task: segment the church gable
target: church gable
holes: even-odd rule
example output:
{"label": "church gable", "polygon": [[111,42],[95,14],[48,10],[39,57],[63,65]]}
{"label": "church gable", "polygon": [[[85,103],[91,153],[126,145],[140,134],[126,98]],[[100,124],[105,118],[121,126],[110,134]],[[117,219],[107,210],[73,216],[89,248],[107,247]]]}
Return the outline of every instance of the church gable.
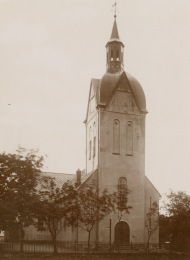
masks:
{"label": "church gable", "polygon": [[126,79],[124,77],[117,85],[114,91],[110,101],[108,105],[109,110],[116,112],[121,112],[129,114],[139,114],[139,111],[135,103],[135,101],[131,92],[130,87]]}
{"label": "church gable", "polygon": [[151,195],[157,199],[157,200],[161,198],[161,195],[152,183],[148,178],[149,177],[145,176],[145,196],[148,196],[148,194],[153,194]]}
{"label": "church gable", "polygon": [[87,121],[91,118],[93,117],[96,112],[97,102],[97,92],[99,81],[98,79],[92,79],[90,88],[88,104],[87,109],[87,114],[85,122],[86,121]]}

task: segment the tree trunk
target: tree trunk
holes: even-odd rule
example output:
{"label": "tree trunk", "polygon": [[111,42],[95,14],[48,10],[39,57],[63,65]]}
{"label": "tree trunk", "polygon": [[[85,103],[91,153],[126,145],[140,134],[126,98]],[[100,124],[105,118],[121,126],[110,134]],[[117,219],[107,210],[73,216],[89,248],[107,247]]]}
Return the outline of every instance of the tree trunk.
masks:
{"label": "tree trunk", "polygon": [[54,254],[57,254],[57,239],[56,232],[51,231],[53,232],[51,232],[52,240],[53,244]]}
{"label": "tree trunk", "polygon": [[91,231],[92,230],[88,231],[88,254],[90,251],[90,237]]}
{"label": "tree trunk", "polygon": [[147,245],[147,254],[149,254],[150,241],[150,236],[148,236]]}
{"label": "tree trunk", "polygon": [[57,254],[57,242],[56,244],[57,240],[56,242],[56,237],[54,237],[53,240],[54,254]]}
{"label": "tree trunk", "polygon": [[54,225],[55,224],[51,222],[54,222],[50,219],[48,219],[48,223],[47,221],[49,231],[50,231],[51,236],[54,250],[54,254],[57,254],[57,235],[56,230]]}
{"label": "tree trunk", "polygon": [[24,237],[25,233],[23,229],[24,228],[21,228],[20,233],[20,252],[23,253],[24,249]]}

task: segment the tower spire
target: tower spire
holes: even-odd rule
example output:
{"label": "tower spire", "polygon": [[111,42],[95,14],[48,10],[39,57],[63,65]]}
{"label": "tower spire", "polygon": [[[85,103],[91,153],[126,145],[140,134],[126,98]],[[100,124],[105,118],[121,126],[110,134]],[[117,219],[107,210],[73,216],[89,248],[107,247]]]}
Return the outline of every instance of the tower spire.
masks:
{"label": "tower spire", "polygon": [[113,26],[110,40],[116,39],[119,40],[119,36],[117,27],[116,18],[115,18]]}
{"label": "tower spire", "polygon": [[115,0],[115,3],[111,6],[114,7],[114,22],[110,39],[106,45],[107,53],[107,71],[111,73],[116,73],[122,71],[124,66],[123,63],[123,51],[124,45],[121,41],[119,37],[119,33],[118,32],[116,19],[117,17],[117,3]]}

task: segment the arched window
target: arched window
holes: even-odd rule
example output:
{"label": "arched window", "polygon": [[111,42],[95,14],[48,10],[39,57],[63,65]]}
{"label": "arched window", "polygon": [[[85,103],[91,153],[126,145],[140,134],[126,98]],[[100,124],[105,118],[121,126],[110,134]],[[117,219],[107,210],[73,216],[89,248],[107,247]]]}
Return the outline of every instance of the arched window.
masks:
{"label": "arched window", "polygon": [[126,208],[127,204],[127,193],[128,195],[127,186],[127,179],[124,177],[120,177],[118,183],[118,209],[121,211]]}
{"label": "arched window", "polygon": [[116,154],[120,154],[120,124],[119,120],[114,120],[113,125],[113,153]]}
{"label": "arched window", "polygon": [[129,121],[127,122],[126,133],[126,155],[132,156],[133,154],[133,123]]}

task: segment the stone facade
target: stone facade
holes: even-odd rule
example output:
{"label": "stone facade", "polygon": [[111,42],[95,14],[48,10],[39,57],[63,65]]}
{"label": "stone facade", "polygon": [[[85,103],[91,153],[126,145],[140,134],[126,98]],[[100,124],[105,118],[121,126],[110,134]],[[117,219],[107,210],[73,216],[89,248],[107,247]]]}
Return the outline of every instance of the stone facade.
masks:
{"label": "stone facade", "polygon": [[[100,191],[107,189],[109,193],[117,192],[119,180],[122,178],[126,179],[127,186],[130,191],[128,204],[132,207],[129,214],[125,214],[122,218],[123,226],[128,225],[128,230],[126,236],[129,236],[128,243],[135,241],[135,243],[146,243],[148,234],[147,221],[147,214],[152,206],[153,202],[159,203],[159,193],[145,176],[145,118],[147,113],[145,96],[142,88],[137,80],[132,76],[123,70],[123,43],[120,41],[115,20],[110,41],[106,44],[107,52],[107,71],[100,80],[92,79],[91,83],[90,90],[86,121],[86,137],[87,143],[86,148],[87,152],[86,161],[86,172],[93,175],[93,171],[96,170],[96,178]],[[100,221],[96,236],[100,242],[108,241],[109,232],[108,227],[110,218],[112,223],[111,230],[112,243],[117,241],[117,234],[116,227],[118,223],[118,218],[116,214],[112,213],[101,222]],[[158,229],[151,238],[151,243],[158,243]]]}
{"label": "stone facade", "polygon": [[[145,118],[147,113],[145,96],[142,88],[137,80],[132,76],[124,71],[123,57],[124,53],[124,45],[119,38],[115,16],[111,37],[106,46],[107,58],[107,70],[101,79],[92,79],[91,81],[87,111],[85,122],[86,128],[86,169],[82,176],[82,186],[89,184],[94,180],[98,186],[100,192],[106,189],[111,193],[118,191],[119,183],[125,182],[130,192],[128,196],[128,203],[132,208],[129,214],[124,214],[121,219],[118,219],[118,215],[113,212],[98,224],[93,230],[91,236],[91,241],[108,243],[110,238],[110,226],[111,228],[111,242],[114,243],[128,244],[133,243],[143,244],[147,242],[148,234],[148,223],[147,214],[155,201],[159,205],[160,194],[155,188],[145,175]],[[75,241],[77,236],[79,242],[87,241],[87,232],[79,228],[79,230],[69,228],[58,235],[58,240]],[[26,239],[45,240],[51,240],[49,232],[38,232],[32,228],[26,229]],[[158,228],[151,237],[150,243],[159,243]],[[71,183],[75,182],[76,177],[74,177]]]}

